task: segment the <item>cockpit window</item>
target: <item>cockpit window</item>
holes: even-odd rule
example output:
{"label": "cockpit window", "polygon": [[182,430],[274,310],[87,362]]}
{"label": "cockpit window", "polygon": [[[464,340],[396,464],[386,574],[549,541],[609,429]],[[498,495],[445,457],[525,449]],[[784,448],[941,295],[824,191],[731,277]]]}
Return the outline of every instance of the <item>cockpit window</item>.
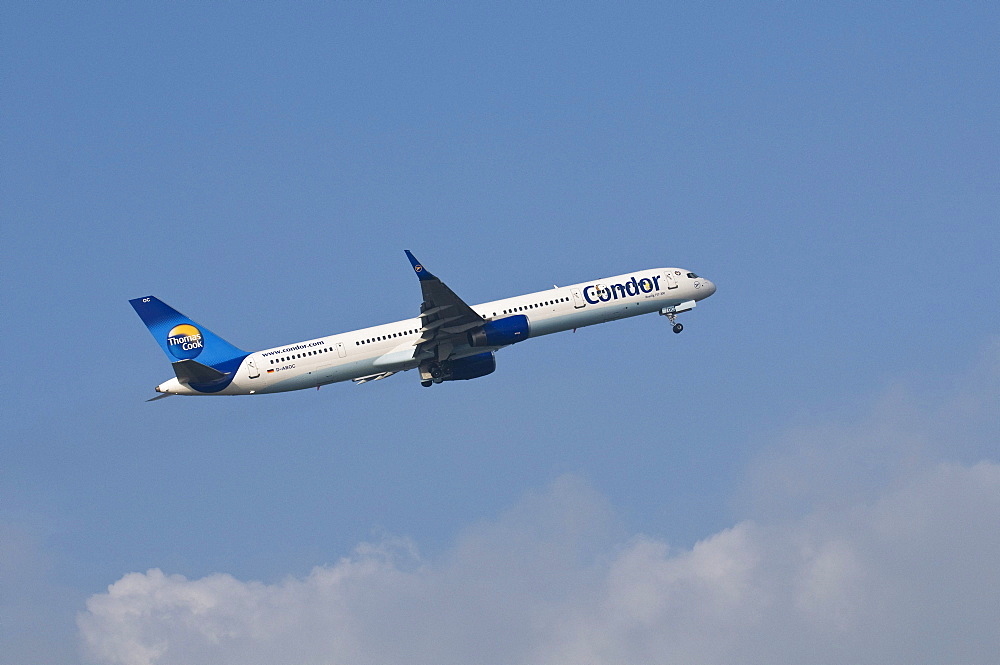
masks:
{"label": "cockpit window", "polygon": [[698,275],[694,273],[690,272],[688,272],[687,275],[688,278],[692,278],[693,279],[698,278]]}

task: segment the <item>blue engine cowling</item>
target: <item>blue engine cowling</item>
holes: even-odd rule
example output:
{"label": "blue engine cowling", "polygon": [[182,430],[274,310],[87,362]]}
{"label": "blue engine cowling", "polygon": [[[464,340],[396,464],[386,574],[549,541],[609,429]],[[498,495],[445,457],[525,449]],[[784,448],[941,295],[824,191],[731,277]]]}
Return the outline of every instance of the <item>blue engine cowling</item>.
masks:
{"label": "blue engine cowling", "polygon": [[527,339],[529,335],[529,327],[527,315],[519,314],[486,322],[483,327],[469,332],[468,337],[469,344],[474,347],[491,346],[506,346]]}
{"label": "blue engine cowling", "polygon": [[477,378],[488,375],[495,371],[496,367],[494,352],[490,351],[447,362],[446,367],[445,381],[466,380]]}

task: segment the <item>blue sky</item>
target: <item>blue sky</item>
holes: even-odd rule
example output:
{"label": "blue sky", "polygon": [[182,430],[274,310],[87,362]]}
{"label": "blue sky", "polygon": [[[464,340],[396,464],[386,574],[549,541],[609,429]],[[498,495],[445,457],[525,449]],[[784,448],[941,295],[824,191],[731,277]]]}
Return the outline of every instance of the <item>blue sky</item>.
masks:
{"label": "blue sky", "polygon": [[[297,4],[132,6],[13,3],[2,9],[2,288],[8,379],[0,390],[5,432],[0,449],[0,663],[248,663],[296,644],[298,662],[385,662],[405,653],[416,662],[493,662],[551,662],[622,662],[631,658],[730,663],[732,652],[823,663],[821,644],[857,644],[840,662],[886,662],[896,636],[919,632],[932,663],[997,652],[997,637],[956,611],[936,634],[928,617],[900,609],[882,638],[865,632],[867,609],[888,598],[938,599],[937,585],[969,590],[995,613],[1000,577],[926,581],[930,561],[969,571],[997,555],[997,419],[1000,163],[1000,16],[992,3],[614,5]],[[261,348],[413,316],[420,292],[402,250],[409,249],[466,300],[477,302],[642,268],[679,264],[711,278],[720,288],[671,334],[665,320],[649,316],[545,338],[500,353],[494,376],[424,390],[411,372],[372,384],[255,398],[143,401],[171,371],[126,300],[153,293],[242,348]],[[234,626],[248,626],[234,597],[291,597],[274,615],[351,640],[319,644],[291,630],[275,637],[235,628],[213,642],[177,618],[205,593]],[[706,604],[716,591],[676,586],[675,580],[708,579],[774,592],[773,613],[735,603],[721,625]],[[336,590],[316,607],[300,599],[331,576],[370,586],[370,606]],[[808,620],[800,647],[755,653],[766,637]],[[909,568],[877,548],[939,542]],[[783,565],[814,582],[786,595],[773,590]],[[551,612],[581,620],[561,633],[541,618]],[[914,536],[891,528],[916,514],[928,530]],[[724,628],[732,643],[681,639]],[[390,636],[376,630],[371,609],[396,620]],[[125,606],[145,610],[149,624],[130,625]],[[467,591],[504,583],[511,596]],[[600,645],[573,636],[606,634]],[[595,588],[609,593],[598,612]]]}

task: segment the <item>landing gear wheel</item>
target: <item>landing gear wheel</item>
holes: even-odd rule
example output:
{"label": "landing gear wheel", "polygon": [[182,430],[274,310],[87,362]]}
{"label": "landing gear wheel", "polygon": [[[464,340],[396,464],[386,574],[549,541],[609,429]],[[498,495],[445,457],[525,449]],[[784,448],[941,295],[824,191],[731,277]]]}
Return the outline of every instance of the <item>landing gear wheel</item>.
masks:
{"label": "landing gear wheel", "polygon": [[435,364],[431,366],[430,371],[431,376],[435,379],[440,379],[444,377],[444,372],[440,365]]}
{"label": "landing gear wheel", "polygon": [[423,387],[428,387],[432,386],[433,382],[434,381],[428,380],[424,380],[420,382]]}
{"label": "landing gear wheel", "polygon": [[674,333],[678,334],[682,332],[683,330],[683,325],[680,323],[675,323],[672,329]]}

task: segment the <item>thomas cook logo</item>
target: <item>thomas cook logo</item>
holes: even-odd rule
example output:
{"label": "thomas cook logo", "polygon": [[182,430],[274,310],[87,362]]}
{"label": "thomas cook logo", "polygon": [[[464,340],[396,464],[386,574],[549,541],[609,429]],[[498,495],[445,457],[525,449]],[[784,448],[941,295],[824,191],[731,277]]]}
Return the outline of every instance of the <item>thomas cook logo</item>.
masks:
{"label": "thomas cook logo", "polygon": [[168,334],[167,343],[171,354],[181,360],[192,359],[198,356],[202,351],[204,347],[204,342],[202,334],[198,328],[189,324],[181,324],[172,328]]}

